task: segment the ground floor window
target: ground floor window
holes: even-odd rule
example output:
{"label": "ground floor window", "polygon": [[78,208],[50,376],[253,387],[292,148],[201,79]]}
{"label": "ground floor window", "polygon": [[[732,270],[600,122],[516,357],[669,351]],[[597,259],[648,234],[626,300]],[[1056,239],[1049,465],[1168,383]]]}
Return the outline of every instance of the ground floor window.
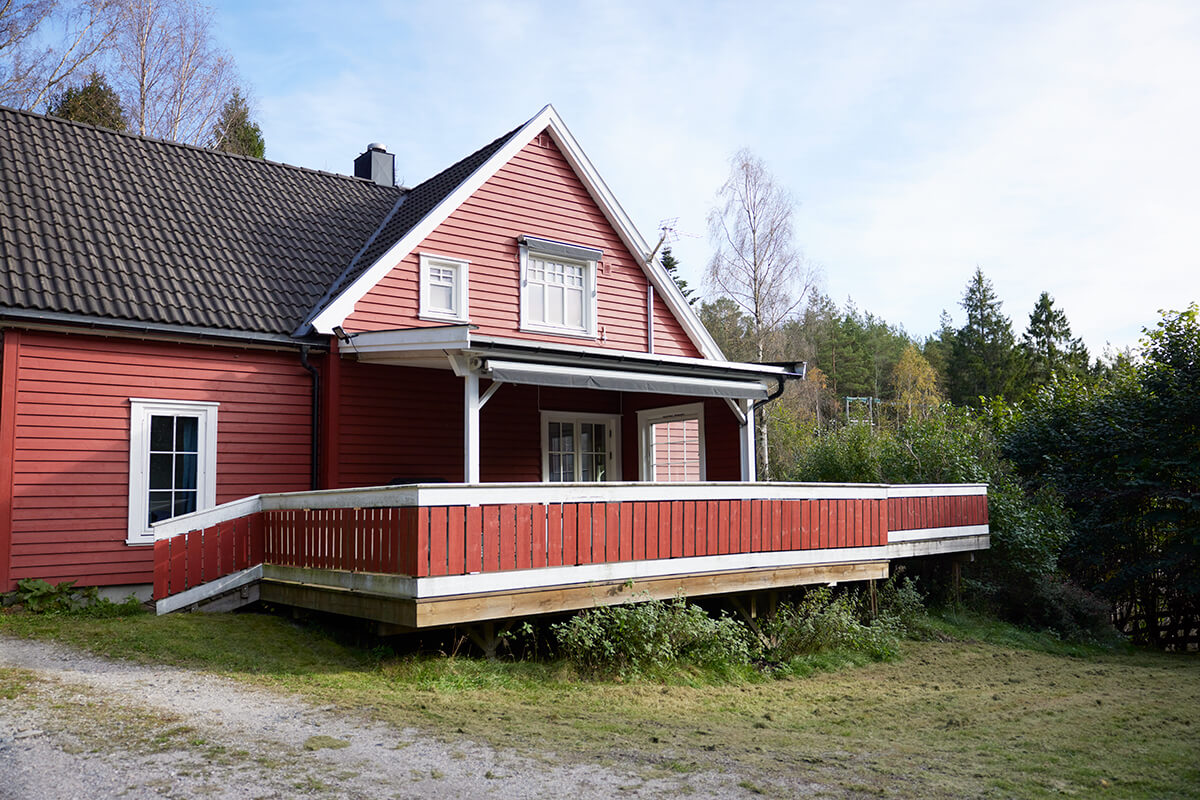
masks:
{"label": "ground floor window", "polygon": [[619,418],[615,416],[592,414],[574,414],[567,412],[542,412],[543,480],[550,482],[587,482],[620,480],[618,446]]}
{"label": "ground floor window", "polygon": [[703,403],[691,404],[638,411],[640,452],[640,479],[645,481],[668,482],[705,481],[704,426]]}
{"label": "ground floor window", "polygon": [[131,399],[129,509],[129,528],[127,541],[132,544],[153,542],[152,524],[215,505],[215,479],[217,404],[213,403]]}

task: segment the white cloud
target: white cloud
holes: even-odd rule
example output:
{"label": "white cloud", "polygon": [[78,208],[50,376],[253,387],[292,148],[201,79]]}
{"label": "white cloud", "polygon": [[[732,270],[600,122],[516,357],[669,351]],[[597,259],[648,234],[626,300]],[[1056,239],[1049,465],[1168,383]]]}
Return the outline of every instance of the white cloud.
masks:
{"label": "white cloud", "polygon": [[1090,346],[1131,343],[1163,306],[1181,306],[1198,295],[1192,229],[1197,218],[1200,163],[1194,152],[1200,113],[1200,23],[1193,3],[764,3],[611,2],[579,5],[530,1],[477,3],[359,3],[351,9],[316,2],[289,6],[286,13],[226,4],[234,49],[260,100],[269,157],[344,172],[368,140],[388,143],[408,183],[423,179],[554,102],[647,239],[662,218],[678,217],[683,237],[674,247],[694,285],[708,256],[704,217],[733,150],[751,146],[802,202],[797,221],[801,244],[828,272],[828,291],[921,335],[935,328],[940,308],[952,309],[976,263],[989,275],[1019,329],[1040,290],[1051,291]]}

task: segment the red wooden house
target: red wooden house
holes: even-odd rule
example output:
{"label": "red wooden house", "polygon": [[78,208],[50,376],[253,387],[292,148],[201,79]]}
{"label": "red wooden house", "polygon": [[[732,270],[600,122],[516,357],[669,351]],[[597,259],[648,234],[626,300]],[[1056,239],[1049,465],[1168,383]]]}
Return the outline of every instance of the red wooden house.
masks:
{"label": "red wooden house", "polygon": [[356,178],[312,171],[0,109],[0,251],[6,274],[0,290],[0,590],[27,576],[115,588],[153,586],[162,611],[227,593],[349,613],[409,628],[572,608],[647,594],[722,593],[883,576],[892,558],[987,547],[985,486],[843,486],[754,482],[753,411],[793,376],[779,366],[727,362],[558,116],[549,106],[531,120],[414,188],[393,186],[392,155],[374,145],[355,161]]}

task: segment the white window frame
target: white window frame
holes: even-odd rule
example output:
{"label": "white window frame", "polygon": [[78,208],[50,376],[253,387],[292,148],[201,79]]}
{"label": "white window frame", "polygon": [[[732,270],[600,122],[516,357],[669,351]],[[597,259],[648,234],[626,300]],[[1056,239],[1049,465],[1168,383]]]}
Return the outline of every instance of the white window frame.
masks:
{"label": "white window frame", "polygon": [[127,545],[154,544],[154,532],[147,522],[149,510],[150,429],[152,416],[194,417],[198,420],[197,441],[198,448],[197,471],[197,511],[216,506],[217,423],[219,403],[152,399],[130,398],[130,451],[129,474],[128,525]]}
{"label": "white window frame", "polygon": [[[530,237],[522,237],[519,245],[520,261],[520,327],[522,331],[545,333],[563,336],[592,339],[597,338],[597,274],[602,251],[584,247]],[[531,257],[583,268],[583,281],[582,326],[557,325],[535,320],[530,307],[530,299],[528,271]]]}
{"label": "white window frame", "polygon": [[609,437],[607,457],[607,479],[596,483],[621,481],[621,415],[559,411],[541,411],[541,446],[542,482],[549,483],[549,424],[552,422],[576,424],[575,440],[580,442],[578,423],[604,423]]}
{"label": "white window frame", "polygon": [[700,481],[706,481],[706,442],[704,418],[704,403],[699,402],[686,404],[642,410],[637,412],[639,447],[639,481],[654,481],[655,458],[654,453],[653,428],[654,424],[698,419]]}
{"label": "white window frame", "polygon": [[[419,253],[419,318],[438,321],[467,322],[469,318],[468,295],[469,261],[431,253]],[[431,273],[432,268],[451,269],[454,274],[454,285],[451,289],[455,308],[447,310],[432,306]]]}

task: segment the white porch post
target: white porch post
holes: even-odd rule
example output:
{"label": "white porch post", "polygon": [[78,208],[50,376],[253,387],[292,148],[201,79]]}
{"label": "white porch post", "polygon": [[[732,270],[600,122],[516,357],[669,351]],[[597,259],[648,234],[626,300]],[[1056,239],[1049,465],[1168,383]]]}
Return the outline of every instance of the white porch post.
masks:
{"label": "white porch post", "polygon": [[740,440],[741,482],[752,482],[756,480],[755,423],[755,417],[752,400],[746,399],[737,402],[745,417],[745,424],[740,427]]}
{"label": "white porch post", "polygon": [[480,461],[479,412],[480,408],[479,395],[479,378],[475,372],[469,371],[463,376],[464,382],[464,482],[473,484],[480,482]]}

